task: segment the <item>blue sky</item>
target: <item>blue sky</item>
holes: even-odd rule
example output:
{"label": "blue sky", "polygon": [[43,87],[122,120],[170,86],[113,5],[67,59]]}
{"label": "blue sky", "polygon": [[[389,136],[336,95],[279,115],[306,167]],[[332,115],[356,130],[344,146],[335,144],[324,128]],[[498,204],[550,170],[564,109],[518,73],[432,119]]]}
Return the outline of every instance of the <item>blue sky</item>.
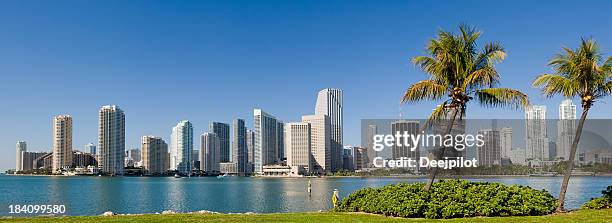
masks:
{"label": "blue sky", "polygon": [[[15,143],[19,140],[27,140],[29,151],[49,150],[51,146],[51,120],[54,115],[71,114],[74,120],[74,147],[81,150],[87,142],[97,142],[97,111],[101,105],[118,104],[126,113],[126,148],[138,147],[141,135],[156,135],[168,140],[172,126],[184,118],[192,121],[197,136],[207,130],[210,121],[230,122],[234,118],[244,118],[251,128],[253,108],[258,107],[284,121],[297,121],[303,115],[313,113],[317,90],[328,87],[344,89],[345,144],[360,144],[360,118],[397,118],[400,111],[399,101],[405,87],[427,76],[408,62],[410,58],[422,54],[427,40],[435,36],[437,29],[455,29],[460,24],[472,24],[484,32],[480,41],[499,41],[506,49],[509,57],[498,67],[504,86],[516,88],[529,94],[533,103],[548,105],[549,117],[555,118],[560,98],[546,99],[528,85],[536,75],[551,71],[545,64],[563,46],[576,47],[581,37],[594,37],[608,57],[612,46],[612,18],[609,13],[612,3],[605,1],[574,2],[556,1],[437,1],[433,3],[418,1],[22,1],[0,1],[0,135],[0,169],[14,168]],[[468,117],[489,118],[522,118],[523,112],[503,109],[485,110],[474,104],[469,108]],[[425,118],[436,102],[401,106],[405,118]],[[611,103],[598,103],[589,117],[610,118]]]}

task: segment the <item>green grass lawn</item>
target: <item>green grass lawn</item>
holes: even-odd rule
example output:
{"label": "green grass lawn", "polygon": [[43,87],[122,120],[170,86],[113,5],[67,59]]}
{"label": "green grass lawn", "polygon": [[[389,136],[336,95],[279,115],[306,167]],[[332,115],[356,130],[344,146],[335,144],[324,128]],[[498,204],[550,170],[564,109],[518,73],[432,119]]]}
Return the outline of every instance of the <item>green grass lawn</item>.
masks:
{"label": "green grass lawn", "polygon": [[[437,222],[441,220],[419,219],[409,219],[386,217],[378,215],[355,213],[343,213],[326,212],[322,213],[290,213],[268,214],[255,214],[251,215],[237,214],[194,214],[142,215],[120,216],[102,217],[104,216],[81,217],[77,216],[73,217],[60,217],[0,218],[0,222],[38,222],[42,223],[53,222],[94,222],[98,223],[107,222],[233,222],[318,222],[331,222],[335,223],[344,222]],[[490,217],[454,219],[442,220],[444,222],[569,222],[612,222],[612,209],[604,210],[581,210],[568,213],[545,216],[519,217]]]}

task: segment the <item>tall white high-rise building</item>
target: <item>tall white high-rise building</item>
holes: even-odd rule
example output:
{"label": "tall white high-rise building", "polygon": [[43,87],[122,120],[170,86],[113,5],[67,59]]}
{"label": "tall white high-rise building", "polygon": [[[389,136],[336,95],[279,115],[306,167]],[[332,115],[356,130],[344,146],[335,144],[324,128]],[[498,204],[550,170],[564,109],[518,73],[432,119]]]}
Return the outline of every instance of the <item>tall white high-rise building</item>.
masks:
{"label": "tall white high-rise building", "polygon": [[315,109],[315,114],[321,114],[326,115],[330,118],[331,128],[330,134],[331,146],[331,171],[336,171],[342,169],[343,135],[343,107],[342,90],[338,89],[327,88],[319,91]]}
{"label": "tall white high-rise building", "polygon": [[218,137],[215,133],[207,133],[202,134],[200,138],[201,142],[200,153],[200,170],[208,172],[216,172],[220,171],[220,167],[221,151],[220,141]]}
{"label": "tall white high-rise building", "polygon": [[501,153],[501,157],[504,158],[508,158],[511,156],[512,144],[512,135],[513,131],[511,127],[500,128],[500,135]]}
{"label": "tall white high-rise building", "polygon": [[125,114],[117,105],[104,105],[99,111],[99,123],[97,157],[98,165],[103,173],[114,175],[122,175],[124,171],[125,139]]}
{"label": "tall white high-rise building", "polygon": [[23,157],[24,152],[27,152],[27,145],[25,141],[18,141],[16,145],[16,171],[22,171],[24,170]]}
{"label": "tall white high-rise building", "polygon": [[275,164],[279,161],[278,158],[278,145],[277,141],[278,137],[277,124],[277,119],[273,116],[264,112],[260,109],[254,109],[254,127],[255,137],[254,160],[254,172],[259,174],[263,174],[263,166],[268,165]]}
{"label": "tall white high-rise building", "polygon": [[571,99],[565,99],[559,106],[559,119],[557,122],[557,141],[556,159],[563,160],[568,160],[570,155],[571,146],[575,137],[576,129],[576,106]]}
{"label": "tall white high-rise building", "polygon": [[364,168],[368,168],[372,166],[373,166],[374,160],[375,158],[379,156],[378,151],[374,150],[374,138],[378,133],[378,129],[377,125],[373,124],[371,124],[367,126],[366,138],[365,142],[367,150],[367,161],[365,164]]}
{"label": "tall white high-rise building", "polygon": [[311,137],[310,142],[311,142],[312,166],[311,172],[321,173],[320,174],[331,171],[331,141],[330,136],[331,126],[329,117],[327,115],[320,114],[316,115],[310,115],[302,116],[302,122],[309,123],[310,125],[310,133]]}
{"label": "tall white high-rise building", "polygon": [[287,165],[291,167],[296,167],[303,168],[310,172],[312,171],[311,162],[311,131],[310,124],[305,122],[294,122],[285,124],[284,131],[285,146],[287,153]]}
{"label": "tall white high-rise building", "polygon": [[193,144],[193,128],[191,123],[187,120],[181,120],[176,126],[172,128],[171,143],[171,151],[170,155],[171,169],[176,170],[179,174],[186,175],[190,175],[193,168],[192,166]]}
{"label": "tall white high-rise building", "polygon": [[546,106],[533,105],[526,108],[525,112],[526,134],[526,146],[525,155],[526,160],[531,161],[536,164],[540,161],[549,161],[549,140],[547,136],[546,113]]}
{"label": "tall white high-rise building", "polygon": [[160,137],[150,136],[143,136],[141,139],[141,146],[142,150],[141,155],[143,172],[148,175],[157,175],[165,173],[166,169],[165,169],[168,157],[168,146],[166,142]]}
{"label": "tall white high-rise building", "polygon": [[255,138],[254,131],[247,129],[246,134],[246,138],[247,154],[249,166],[254,164],[254,152]]}
{"label": "tall white high-rise building", "polygon": [[53,147],[52,172],[57,173],[61,172],[61,170],[72,165],[72,120],[71,116],[67,115],[60,115],[54,117],[53,122]]}
{"label": "tall white high-rise building", "polygon": [[85,149],[84,151],[89,153],[93,155],[94,156],[95,156],[97,152],[96,150],[96,146],[92,143],[89,143],[85,145]]}

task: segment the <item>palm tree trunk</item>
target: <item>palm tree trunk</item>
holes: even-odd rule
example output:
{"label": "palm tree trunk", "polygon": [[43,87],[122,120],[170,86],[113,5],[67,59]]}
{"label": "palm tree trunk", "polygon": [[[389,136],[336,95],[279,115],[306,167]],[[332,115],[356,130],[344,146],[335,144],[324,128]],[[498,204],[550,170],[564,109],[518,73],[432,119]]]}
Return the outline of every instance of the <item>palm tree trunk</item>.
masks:
{"label": "palm tree trunk", "polygon": [[[435,166],[430,172],[430,174],[427,182],[424,188],[425,192],[426,191],[430,190],[437,174],[438,170],[438,166]],[[458,108],[453,108],[454,111],[453,111],[451,120],[447,127],[445,135],[447,135],[451,133],[458,111]],[[438,159],[442,158],[446,149],[444,146],[443,146],[439,148],[438,156],[434,158]]]}
{"label": "palm tree trunk", "polygon": [[559,196],[557,212],[564,212],[564,202],[567,189],[572,172],[574,165],[574,161],[576,154],[578,145],[589,108],[588,107],[583,109],[582,115],[576,130],[575,137],[573,141],[568,162],[567,168],[564,174],[564,176],[560,190],[560,194]]}

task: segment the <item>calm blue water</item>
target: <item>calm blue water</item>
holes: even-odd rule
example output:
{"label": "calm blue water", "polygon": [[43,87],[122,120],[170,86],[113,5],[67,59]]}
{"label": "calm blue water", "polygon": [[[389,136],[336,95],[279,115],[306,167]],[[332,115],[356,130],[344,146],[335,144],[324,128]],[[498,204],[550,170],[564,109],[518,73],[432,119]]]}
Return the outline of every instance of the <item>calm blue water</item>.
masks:
{"label": "calm blue water", "polygon": [[[161,178],[135,177],[99,177],[27,176],[0,176],[0,215],[9,215],[9,204],[65,204],[67,215],[99,215],[106,211],[112,211],[116,213],[152,213],[170,210],[182,212],[204,210],[223,212],[296,212],[326,210],[330,208],[330,194],[334,188],[339,188],[342,197],[357,189],[365,187],[378,187],[393,183],[425,181],[422,179],[388,178],[324,178],[312,179],[312,196],[309,197],[306,190],[308,179],[294,178],[260,178],[228,177],[221,179],[211,177],[177,178],[165,177]],[[566,208],[576,208],[591,198],[600,196],[600,191],[612,184],[612,177],[572,177],[568,191]],[[527,185],[536,189],[546,189],[557,197],[562,177],[513,177],[512,178],[480,179],[469,179],[476,181],[485,181]]]}

